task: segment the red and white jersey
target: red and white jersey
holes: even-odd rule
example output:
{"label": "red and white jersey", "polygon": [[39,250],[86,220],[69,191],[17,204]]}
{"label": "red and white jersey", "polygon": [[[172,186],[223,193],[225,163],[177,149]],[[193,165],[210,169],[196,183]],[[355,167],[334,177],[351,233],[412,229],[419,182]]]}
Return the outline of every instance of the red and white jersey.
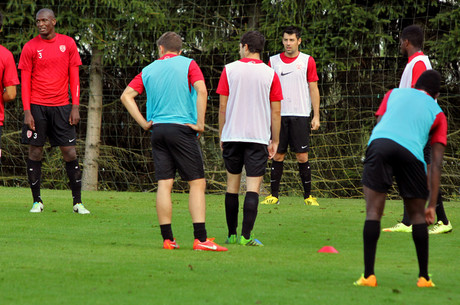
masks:
{"label": "red and white jersey", "polygon": [[[311,112],[311,100],[308,82],[314,82],[318,80],[316,69],[316,64],[311,56],[300,52],[298,56],[293,60],[287,60],[288,58],[282,53],[270,57],[270,65],[279,76],[282,87],[284,98],[281,105],[281,116],[298,116],[309,117]],[[314,72],[312,77],[310,75]]]}
{"label": "red and white jersey", "polygon": [[400,81],[399,88],[413,88],[418,78],[424,71],[432,69],[431,62],[430,64],[429,58],[420,51],[409,57],[408,62],[404,70]]}
{"label": "red and white jersey", "polygon": [[281,101],[283,98],[281,86],[279,79],[274,70],[259,60],[244,58],[226,65],[222,73],[217,90],[217,94],[228,96],[225,121],[221,138],[221,142],[248,142],[268,145],[271,134],[271,101]]}
{"label": "red and white jersey", "polygon": [[69,104],[69,68],[79,66],[82,64],[75,41],[71,37],[56,33],[56,37],[50,40],[45,40],[38,36],[26,43],[21,54],[19,64],[19,69],[31,72],[31,96],[30,103],[39,105],[50,106],[61,106]]}

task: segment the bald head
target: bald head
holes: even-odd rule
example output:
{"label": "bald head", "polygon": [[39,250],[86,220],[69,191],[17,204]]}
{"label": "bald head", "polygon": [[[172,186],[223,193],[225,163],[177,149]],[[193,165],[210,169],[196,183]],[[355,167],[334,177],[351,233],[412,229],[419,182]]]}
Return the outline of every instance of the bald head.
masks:
{"label": "bald head", "polygon": [[45,8],[39,10],[36,15],[36,24],[39,31],[39,33],[42,39],[48,40],[52,39],[56,36],[54,26],[55,28],[56,23],[56,19],[54,13],[51,9]]}
{"label": "bald head", "polygon": [[40,9],[37,13],[36,15],[37,19],[40,14],[42,14],[42,15],[52,19],[55,19],[55,15],[53,11],[54,10],[52,10],[48,8],[42,8],[44,9]]}

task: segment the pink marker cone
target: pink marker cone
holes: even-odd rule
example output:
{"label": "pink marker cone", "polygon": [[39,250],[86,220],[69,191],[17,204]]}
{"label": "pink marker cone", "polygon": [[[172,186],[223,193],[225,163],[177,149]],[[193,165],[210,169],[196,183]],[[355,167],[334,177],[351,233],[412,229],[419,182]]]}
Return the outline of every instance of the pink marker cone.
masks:
{"label": "pink marker cone", "polygon": [[325,246],[323,247],[316,252],[320,253],[340,253],[332,246]]}

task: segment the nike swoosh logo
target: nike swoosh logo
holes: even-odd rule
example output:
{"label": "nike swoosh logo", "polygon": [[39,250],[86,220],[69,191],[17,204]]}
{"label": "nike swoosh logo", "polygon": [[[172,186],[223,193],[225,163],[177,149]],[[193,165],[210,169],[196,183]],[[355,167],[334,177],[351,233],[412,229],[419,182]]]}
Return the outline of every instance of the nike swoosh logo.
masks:
{"label": "nike swoosh logo", "polygon": [[40,49],[42,50],[37,50],[37,52],[41,52],[45,49]]}
{"label": "nike swoosh logo", "polygon": [[81,180],[76,180],[76,184],[77,183],[81,182]]}
{"label": "nike swoosh logo", "polygon": [[285,72],[287,73],[281,72],[281,76],[284,76],[292,73],[294,71],[289,71],[291,72]]}
{"label": "nike swoosh logo", "polygon": [[201,245],[202,247],[212,250],[217,250],[217,246],[216,245],[210,246],[205,245]]}
{"label": "nike swoosh logo", "polygon": [[302,149],[304,149],[308,147],[308,145],[304,146],[301,146]]}
{"label": "nike swoosh logo", "polygon": [[32,184],[33,186],[37,184],[38,182],[38,180],[34,181],[36,182],[32,182]]}
{"label": "nike swoosh logo", "polygon": [[69,142],[70,143],[74,141],[76,139],[74,138],[72,139],[70,139]]}

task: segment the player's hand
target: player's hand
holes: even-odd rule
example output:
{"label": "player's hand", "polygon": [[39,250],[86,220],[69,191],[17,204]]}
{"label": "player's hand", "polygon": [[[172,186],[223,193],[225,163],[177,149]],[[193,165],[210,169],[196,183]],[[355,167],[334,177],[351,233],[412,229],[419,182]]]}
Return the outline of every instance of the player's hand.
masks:
{"label": "player's hand", "polygon": [[278,143],[275,143],[270,140],[268,147],[268,152],[269,154],[268,159],[272,160],[275,155],[277,151],[278,147]]}
{"label": "player's hand", "polygon": [[147,131],[148,130],[150,130],[151,129],[153,125],[153,121],[146,121],[145,124],[142,125],[142,128]]}
{"label": "player's hand", "polygon": [[35,131],[35,122],[30,110],[25,110],[27,111],[24,111],[25,116],[24,119],[24,124],[26,124],[29,128],[31,130]]}
{"label": "player's hand", "polygon": [[425,210],[425,217],[427,225],[430,225],[434,223],[435,217],[435,207],[427,207]]}
{"label": "player's hand", "polygon": [[312,121],[311,122],[311,130],[318,130],[320,126],[320,122],[319,117],[313,117]]}
{"label": "player's hand", "polygon": [[200,138],[202,133],[204,132],[204,125],[192,124],[186,123],[188,124],[184,124],[189,127],[198,133],[198,138]]}
{"label": "player's hand", "polygon": [[79,109],[79,105],[72,105],[72,108],[71,113],[69,119],[69,124],[72,125],[76,125],[78,124],[80,120]]}

